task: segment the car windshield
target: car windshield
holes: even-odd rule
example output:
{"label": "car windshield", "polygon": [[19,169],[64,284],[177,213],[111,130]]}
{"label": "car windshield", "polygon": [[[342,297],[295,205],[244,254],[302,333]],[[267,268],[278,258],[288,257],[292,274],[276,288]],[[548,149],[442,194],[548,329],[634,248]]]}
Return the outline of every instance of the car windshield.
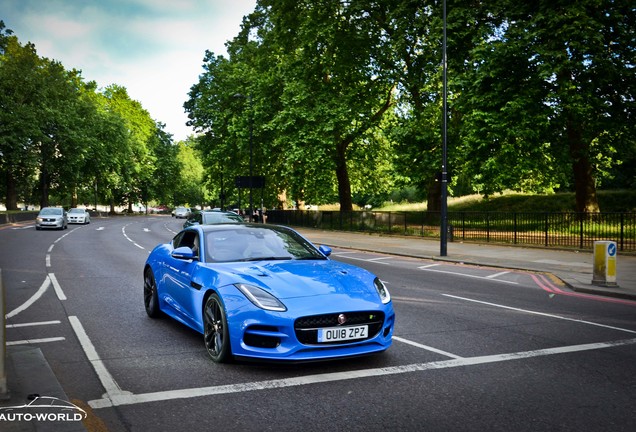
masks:
{"label": "car windshield", "polygon": [[73,208],[69,210],[69,213],[79,213],[83,214],[85,211],[82,209],[77,208]]}
{"label": "car windshield", "polygon": [[208,224],[231,223],[239,223],[243,222],[243,218],[236,214],[232,213],[212,212],[207,213],[203,213],[203,224]]}
{"label": "car windshield", "polygon": [[41,215],[61,215],[63,210],[60,208],[43,208],[40,212]]}
{"label": "car windshield", "polygon": [[211,262],[219,262],[274,260],[327,259],[315,247],[293,231],[279,227],[248,227],[209,231],[205,233],[206,261]]}

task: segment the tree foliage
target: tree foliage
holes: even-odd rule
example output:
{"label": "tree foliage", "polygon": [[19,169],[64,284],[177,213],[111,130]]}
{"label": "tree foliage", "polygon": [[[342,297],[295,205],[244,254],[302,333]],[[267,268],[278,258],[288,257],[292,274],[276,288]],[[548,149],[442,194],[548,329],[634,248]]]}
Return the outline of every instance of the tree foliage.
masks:
{"label": "tree foliage", "polygon": [[[250,129],[257,172],[267,176],[273,194],[285,191],[297,202],[338,200],[343,210],[350,209],[352,196],[386,195],[392,188],[415,186],[429,195],[429,209],[436,210],[440,184],[435,181],[441,164],[441,83],[442,1],[390,0],[380,2],[324,0],[317,2],[282,0],[259,0],[255,12],[244,19],[241,33],[228,44],[228,58],[207,53],[204,72],[185,106],[193,124],[206,135],[198,143],[207,155],[204,164],[234,176],[246,172]],[[448,143],[452,187],[459,191],[493,193],[509,189],[528,191],[575,190],[578,211],[598,211],[595,190],[604,184],[627,187],[635,185],[634,150],[634,6],[626,0],[607,0],[514,2],[509,0],[448,1],[448,30],[449,112]]]}
{"label": "tree foliage", "polygon": [[178,150],[170,135],[163,130],[163,125],[154,121],[140,103],[129,98],[126,88],[113,84],[99,91],[95,82],[85,82],[78,71],[65,69],[61,63],[38,56],[35,46],[30,43],[23,45],[0,21],[0,173],[3,178],[1,191],[8,210],[16,210],[19,202],[46,205],[63,203],[74,207],[80,202],[109,203],[112,209],[117,205],[128,205],[130,210],[133,204],[155,199],[164,203],[173,203],[174,193],[180,186],[181,165],[177,157]]}
{"label": "tree foliage", "polygon": [[[237,176],[264,176],[266,188],[252,192],[268,206],[338,203],[344,211],[394,195],[400,187],[412,196],[427,197],[429,210],[439,210],[443,115],[448,117],[447,139],[451,192],[492,194],[508,189],[528,192],[575,191],[578,211],[591,212],[599,210],[596,190],[607,187],[636,187],[635,85],[636,81],[636,7],[628,0],[535,1],[487,0],[380,0],[258,0],[255,10],[243,20],[240,32],[226,44],[227,56],[206,52],[200,79],[193,84],[184,107],[199,136],[177,146],[159,124],[121,87],[113,84],[99,91],[95,82],[85,82],[78,71],[66,70],[60,63],[39,57],[33,44],[22,45],[0,21],[0,174],[8,208],[16,207],[18,200],[47,203],[50,196],[79,200],[92,193],[114,206],[155,199],[180,204],[245,205],[247,190],[237,187]],[[442,113],[442,6],[447,3],[448,113]]]}

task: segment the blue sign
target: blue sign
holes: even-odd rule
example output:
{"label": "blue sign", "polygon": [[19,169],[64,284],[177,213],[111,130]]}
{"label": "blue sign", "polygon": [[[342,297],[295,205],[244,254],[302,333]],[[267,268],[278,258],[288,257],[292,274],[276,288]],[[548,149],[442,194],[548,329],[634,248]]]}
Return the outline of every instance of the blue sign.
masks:
{"label": "blue sign", "polygon": [[616,244],[614,243],[609,243],[607,251],[609,256],[612,257],[616,255],[617,249]]}

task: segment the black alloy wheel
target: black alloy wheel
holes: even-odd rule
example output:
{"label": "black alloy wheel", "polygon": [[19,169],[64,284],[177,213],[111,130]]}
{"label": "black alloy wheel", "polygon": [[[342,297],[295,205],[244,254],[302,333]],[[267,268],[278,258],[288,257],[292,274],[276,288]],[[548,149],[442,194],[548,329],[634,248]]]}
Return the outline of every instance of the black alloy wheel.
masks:
{"label": "black alloy wheel", "polygon": [[221,363],[227,362],[231,360],[231,355],[229,334],[225,312],[223,305],[217,294],[212,294],[206,301],[203,312],[204,326],[204,342],[208,353],[214,362]]}
{"label": "black alloy wheel", "polygon": [[157,318],[161,316],[161,312],[159,308],[159,304],[156,284],[152,270],[149,266],[144,273],[144,303],[146,312],[149,317],[153,318]]}

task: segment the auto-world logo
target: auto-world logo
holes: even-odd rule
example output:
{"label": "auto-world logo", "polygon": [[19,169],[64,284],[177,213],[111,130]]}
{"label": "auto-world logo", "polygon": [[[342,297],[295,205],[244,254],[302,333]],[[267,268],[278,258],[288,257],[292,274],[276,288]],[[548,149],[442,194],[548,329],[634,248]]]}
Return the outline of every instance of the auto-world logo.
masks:
{"label": "auto-world logo", "polygon": [[48,422],[76,422],[84,420],[87,416],[86,411],[70,402],[54,397],[33,395],[28,398],[32,399],[29,403],[22,405],[4,407],[0,407],[0,424],[3,422],[15,422],[24,421],[29,422],[33,421]]}

